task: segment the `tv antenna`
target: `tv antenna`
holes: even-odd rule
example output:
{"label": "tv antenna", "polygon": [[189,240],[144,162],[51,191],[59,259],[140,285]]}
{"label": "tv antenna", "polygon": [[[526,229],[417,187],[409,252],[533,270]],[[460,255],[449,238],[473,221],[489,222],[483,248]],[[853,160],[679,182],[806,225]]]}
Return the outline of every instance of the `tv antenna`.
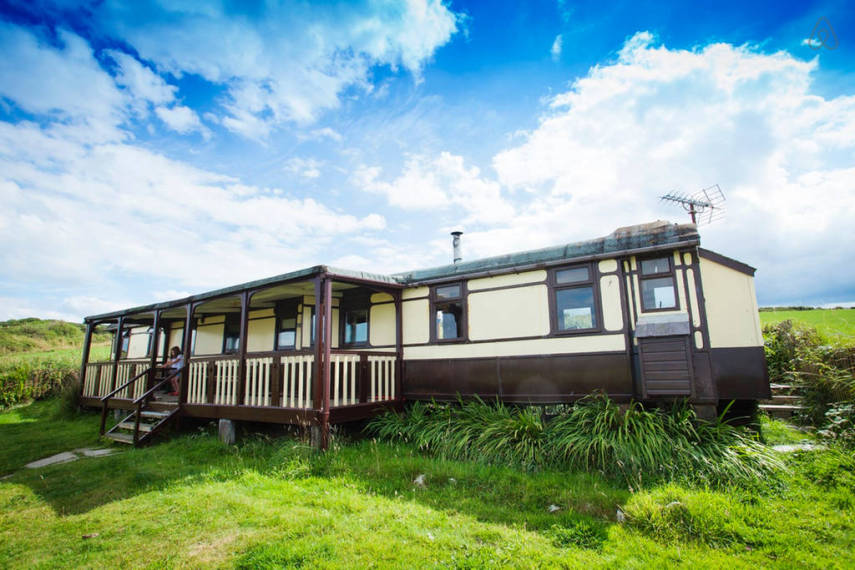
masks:
{"label": "tv antenna", "polygon": [[725,196],[717,183],[692,194],[688,194],[680,192],[672,192],[660,197],[661,201],[673,202],[681,205],[689,213],[692,223],[698,225],[711,223],[723,217],[725,212],[724,208]]}

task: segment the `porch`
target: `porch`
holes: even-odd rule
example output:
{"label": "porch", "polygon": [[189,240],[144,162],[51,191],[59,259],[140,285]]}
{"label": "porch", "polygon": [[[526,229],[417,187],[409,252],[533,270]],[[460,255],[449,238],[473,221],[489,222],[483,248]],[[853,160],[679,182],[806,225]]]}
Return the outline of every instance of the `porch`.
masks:
{"label": "porch", "polygon": [[[140,420],[155,401],[155,393],[169,386],[161,364],[170,346],[180,346],[185,357],[173,416],[292,424],[317,428],[319,446],[327,447],[329,425],[368,418],[401,405],[402,350],[400,285],[393,282],[337,273],[320,265],[307,275],[305,271],[172,302],[87,318],[87,332],[81,369],[83,405],[101,408],[105,418],[108,409],[132,410],[124,424],[136,424],[132,443],[143,443],[151,434],[138,434]],[[90,338],[98,325],[114,331],[113,353],[109,361],[88,362]],[[142,356],[134,344],[148,344]]]}

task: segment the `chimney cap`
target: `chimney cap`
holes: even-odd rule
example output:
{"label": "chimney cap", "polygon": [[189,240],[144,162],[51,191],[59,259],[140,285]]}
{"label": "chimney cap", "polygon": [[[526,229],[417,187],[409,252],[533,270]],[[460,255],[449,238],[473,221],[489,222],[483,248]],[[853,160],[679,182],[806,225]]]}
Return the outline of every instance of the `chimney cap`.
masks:
{"label": "chimney cap", "polygon": [[455,231],[450,232],[452,236],[459,236],[463,234],[465,232],[457,230]]}

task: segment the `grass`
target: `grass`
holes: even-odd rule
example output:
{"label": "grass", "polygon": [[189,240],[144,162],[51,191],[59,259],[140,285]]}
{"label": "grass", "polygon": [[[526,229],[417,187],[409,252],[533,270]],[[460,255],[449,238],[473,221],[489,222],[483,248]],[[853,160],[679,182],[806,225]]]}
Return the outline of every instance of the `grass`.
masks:
{"label": "grass", "polygon": [[[48,351],[60,348],[80,348],[83,342],[85,327],[81,324],[55,320],[43,320],[34,318],[4,321],[0,322],[0,355],[21,352],[29,352]],[[109,342],[110,338],[109,333],[95,333],[94,342]]]}
{"label": "grass", "polygon": [[[121,567],[353,568],[357,567],[426,568],[645,567],[671,566],[730,567],[850,567],[855,565],[855,527],[850,514],[855,504],[855,461],[833,449],[789,456],[790,471],[780,492],[752,493],[689,489],[675,484],[655,486],[633,493],[596,474],[551,470],[528,472],[513,468],[426,457],[412,446],[336,438],[330,453],[317,454],[292,437],[245,436],[238,446],[225,447],[207,430],[196,430],[152,447],[35,470],[19,470],[0,482],[0,561],[8,568]],[[65,432],[67,449],[91,444],[98,420],[94,415],[59,421],[50,402],[42,402],[0,413],[0,450],[15,445],[3,458],[4,470],[16,469]],[[617,508],[626,513],[626,523],[616,523]],[[423,474],[424,488],[413,483]]]}
{"label": "grass", "polygon": [[855,308],[850,309],[822,309],[800,310],[761,310],[759,314],[762,325],[776,324],[785,320],[792,320],[794,324],[815,328],[820,335],[833,343],[848,346],[855,346]]}

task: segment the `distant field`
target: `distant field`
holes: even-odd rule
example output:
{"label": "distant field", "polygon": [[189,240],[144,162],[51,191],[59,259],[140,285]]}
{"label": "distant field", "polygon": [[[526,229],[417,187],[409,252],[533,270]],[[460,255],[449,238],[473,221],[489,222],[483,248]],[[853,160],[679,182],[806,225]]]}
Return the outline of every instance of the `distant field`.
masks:
{"label": "distant field", "polygon": [[786,320],[791,320],[795,323],[816,328],[821,335],[831,341],[837,343],[849,345],[855,344],[855,309],[814,309],[812,310],[763,310],[759,312],[762,325],[773,324]]}

